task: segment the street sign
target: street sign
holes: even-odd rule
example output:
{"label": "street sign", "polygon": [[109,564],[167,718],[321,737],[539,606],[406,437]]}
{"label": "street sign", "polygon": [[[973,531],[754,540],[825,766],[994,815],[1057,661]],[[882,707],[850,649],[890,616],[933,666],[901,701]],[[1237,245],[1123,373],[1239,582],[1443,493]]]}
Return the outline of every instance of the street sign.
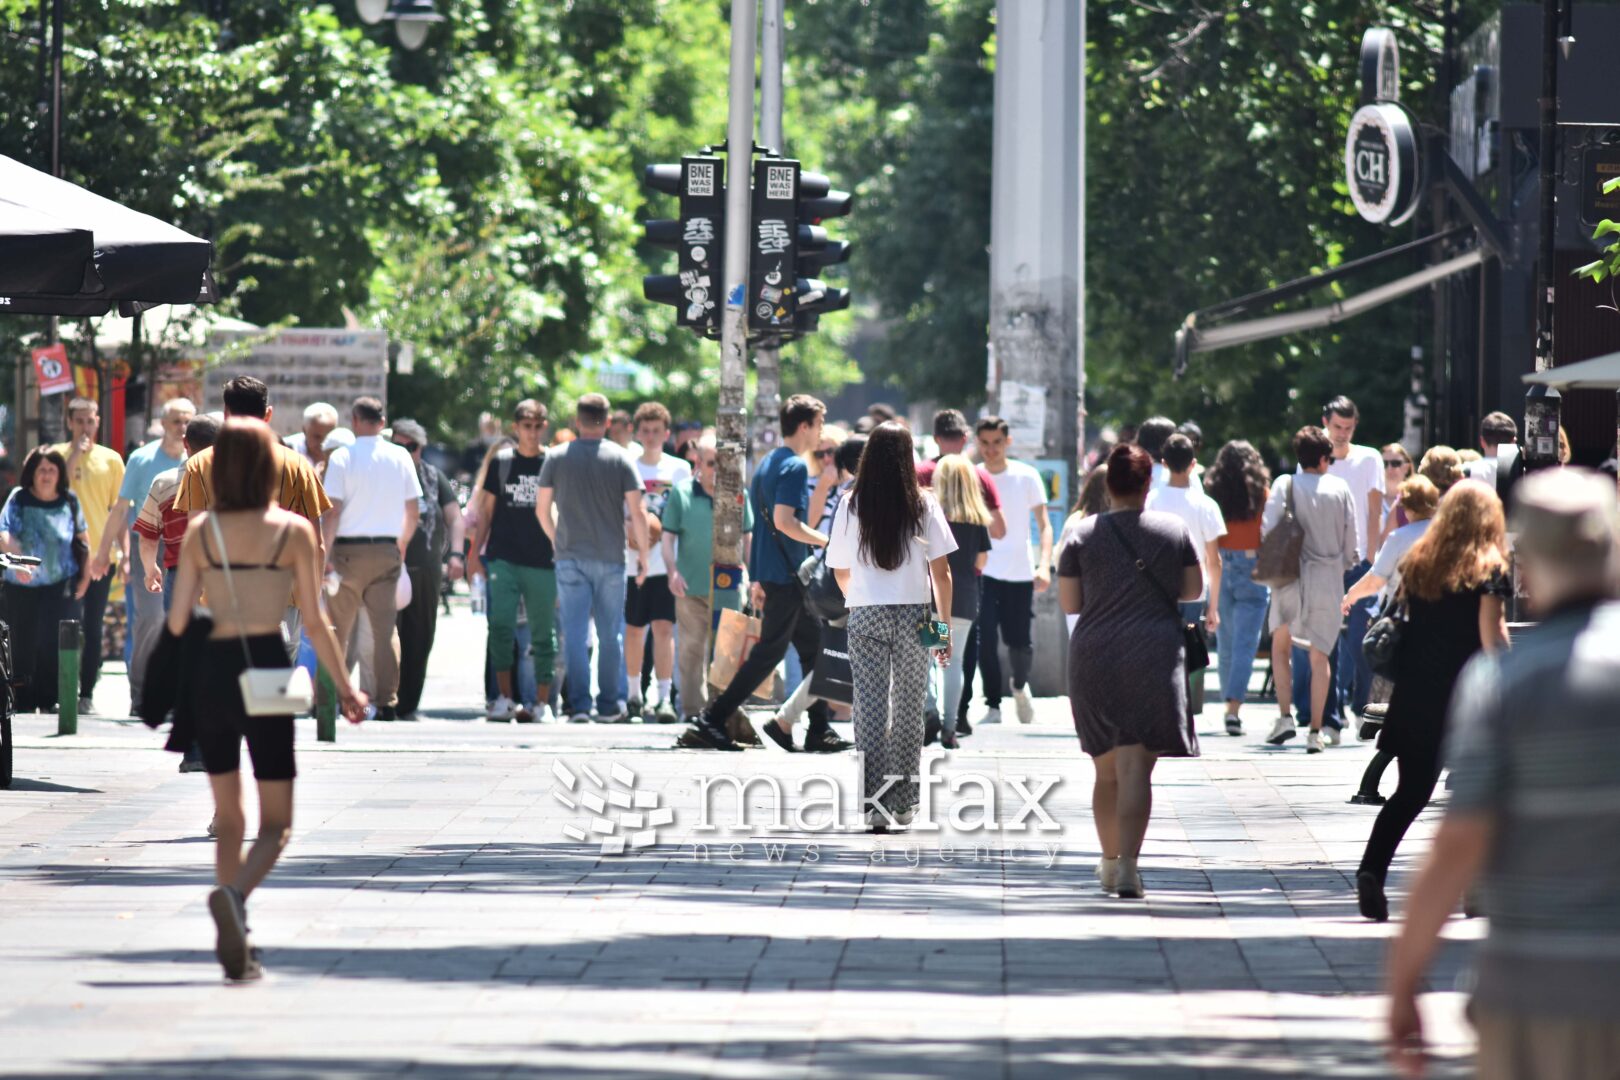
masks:
{"label": "street sign", "polygon": [[74,390],[75,384],[64,345],[59,343],[32,349],[32,356],[41,397]]}
{"label": "street sign", "polygon": [[1399,104],[1380,102],[1361,107],[1353,116],[1346,141],[1345,164],[1347,182],[1353,203],[1362,218],[1373,223],[1399,225],[1410,219],[1417,209],[1422,189],[1417,135],[1409,114]]}

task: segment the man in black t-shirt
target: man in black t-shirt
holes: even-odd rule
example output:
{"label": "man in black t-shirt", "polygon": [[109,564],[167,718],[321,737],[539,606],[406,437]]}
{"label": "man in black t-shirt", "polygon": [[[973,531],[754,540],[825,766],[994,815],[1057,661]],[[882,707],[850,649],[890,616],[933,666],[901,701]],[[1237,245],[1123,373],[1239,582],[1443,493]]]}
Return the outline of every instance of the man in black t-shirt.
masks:
{"label": "man in black t-shirt", "polygon": [[458,580],[462,574],[463,527],[459,505],[451,481],[439,468],[423,460],[422,452],[427,440],[426,431],[412,419],[393,421],[391,440],[411,455],[423,493],[419,503],[419,524],[405,552],[404,569],[411,580],[412,601],[397,613],[400,648],[400,674],[397,705],[397,719],[414,720],[424,686],[427,662],[434,642],[446,548],[448,547],[450,580]]}
{"label": "man in black t-shirt", "polygon": [[[470,577],[488,574],[488,653],[499,691],[486,716],[491,722],[550,722],[550,689],[556,658],[555,612],[557,592],[552,544],[541,528],[536,512],[547,412],[545,405],[529,398],[516,406],[514,424],[517,447],[500,451],[490,463],[481,490],[475,492],[467,568]],[[526,609],[538,703],[536,713],[515,703],[513,695],[513,654],[520,597]]]}

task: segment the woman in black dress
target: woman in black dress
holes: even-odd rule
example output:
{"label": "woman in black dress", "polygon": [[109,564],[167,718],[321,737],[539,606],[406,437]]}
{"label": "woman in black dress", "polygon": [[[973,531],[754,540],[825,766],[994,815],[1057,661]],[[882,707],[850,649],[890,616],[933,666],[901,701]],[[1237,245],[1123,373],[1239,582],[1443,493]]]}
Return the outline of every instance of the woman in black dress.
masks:
{"label": "woman in black dress", "polygon": [[1112,511],[1084,519],[1061,552],[1058,566],[1060,603],[1065,613],[1080,615],[1070,642],[1069,684],[1072,712],[1083,750],[1093,758],[1096,772],[1092,809],[1103,853],[1096,872],[1105,889],[1128,899],[1144,895],[1137,862],[1151,811],[1151,774],[1159,756],[1196,756],[1199,750],[1193,728],[1185,666],[1183,626],[1177,602],[1196,599],[1204,590],[1198,558],[1186,526],[1174,514],[1142,510],[1151,480],[1152,458],[1138,446],[1121,444],[1109,454],[1106,477]]}
{"label": "woman in black dress", "polygon": [[1493,491],[1475,480],[1457,484],[1441,501],[1432,525],[1400,562],[1401,583],[1399,597],[1409,612],[1396,654],[1394,686],[1378,748],[1394,755],[1399,767],[1399,784],[1375,820],[1356,878],[1359,909],[1368,920],[1387,921],[1389,911],[1383,883],[1403,834],[1429,801],[1441,770],[1440,756],[1451,695],[1464,664],[1482,648],[1493,651],[1508,644],[1503,599],[1509,592],[1502,503]]}

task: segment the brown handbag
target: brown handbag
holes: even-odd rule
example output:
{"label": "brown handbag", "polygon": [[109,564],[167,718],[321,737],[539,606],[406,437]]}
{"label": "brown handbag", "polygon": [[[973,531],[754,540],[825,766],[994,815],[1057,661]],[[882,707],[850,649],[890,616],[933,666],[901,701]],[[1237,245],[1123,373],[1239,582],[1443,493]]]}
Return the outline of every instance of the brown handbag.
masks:
{"label": "brown handbag", "polygon": [[1287,476],[1288,488],[1283,515],[1276,525],[1263,537],[1251,578],[1256,583],[1272,588],[1286,586],[1298,580],[1305,533],[1294,512],[1294,476]]}

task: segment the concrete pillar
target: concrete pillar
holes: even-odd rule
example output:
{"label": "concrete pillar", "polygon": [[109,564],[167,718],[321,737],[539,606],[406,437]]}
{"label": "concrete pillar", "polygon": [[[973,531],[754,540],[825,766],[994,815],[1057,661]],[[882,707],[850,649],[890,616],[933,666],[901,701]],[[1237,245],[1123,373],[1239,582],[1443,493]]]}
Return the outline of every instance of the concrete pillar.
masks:
{"label": "concrete pillar", "polygon": [[[1041,432],[1038,446],[1014,432],[1013,455],[1027,462],[1056,462],[1067,473],[1066,498],[1071,505],[1076,494],[1083,436],[1084,200],[1084,0],[998,0],[994,111],[991,265],[989,399],[993,412],[1003,415],[1034,398],[1023,387],[1045,392],[1044,410],[1038,410]],[[1037,694],[1063,694],[1067,639],[1054,588],[1037,599],[1033,687]],[[1059,532],[1068,507],[1052,508],[1054,534]]]}

